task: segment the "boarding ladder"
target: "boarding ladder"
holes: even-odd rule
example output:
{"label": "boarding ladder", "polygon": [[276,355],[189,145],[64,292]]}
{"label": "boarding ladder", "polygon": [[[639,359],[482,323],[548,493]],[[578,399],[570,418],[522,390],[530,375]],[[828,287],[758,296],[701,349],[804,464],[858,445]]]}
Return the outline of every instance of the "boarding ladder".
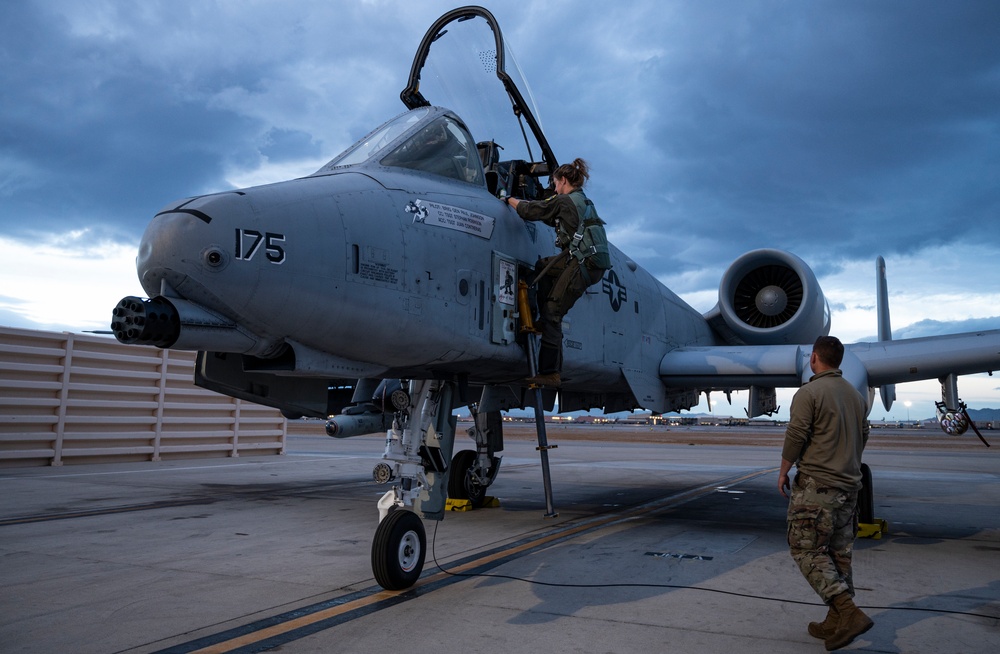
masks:
{"label": "boarding ladder", "polygon": [[[554,510],[548,454],[549,449],[556,449],[558,445],[549,445],[547,439],[543,404],[542,387],[533,384],[528,390],[532,395],[538,445],[536,449],[540,454],[544,490],[546,505],[546,518],[558,517],[558,513]],[[540,345],[540,331],[534,326],[533,315],[528,295],[529,285],[521,279],[518,283],[518,310],[520,322],[520,332],[525,336],[527,357],[530,377],[535,377],[538,372],[537,364]],[[537,277],[532,286],[539,281]]]}

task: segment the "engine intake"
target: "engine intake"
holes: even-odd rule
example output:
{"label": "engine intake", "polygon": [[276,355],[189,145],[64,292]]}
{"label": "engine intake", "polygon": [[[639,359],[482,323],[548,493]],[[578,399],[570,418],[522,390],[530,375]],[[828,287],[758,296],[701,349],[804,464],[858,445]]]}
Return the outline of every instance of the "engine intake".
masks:
{"label": "engine intake", "polygon": [[717,331],[731,344],[767,345],[812,343],[817,336],[829,334],[830,314],[828,304],[811,269],[799,258],[791,253],[774,249],[763,249],[750,252],[737,259],[724,274],[720,287],[719,304],[707,317]]}

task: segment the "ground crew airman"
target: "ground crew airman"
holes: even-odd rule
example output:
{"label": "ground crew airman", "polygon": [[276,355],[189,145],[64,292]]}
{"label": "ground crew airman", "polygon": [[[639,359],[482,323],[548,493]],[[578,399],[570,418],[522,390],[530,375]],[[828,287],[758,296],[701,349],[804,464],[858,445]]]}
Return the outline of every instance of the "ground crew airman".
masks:
{"label": "ground crew airman", "polygon": [[[874,622],[853,603],[852,549],[857,532],[857,496],[862,487],[861,457],[869,435],[866,406],[859,392],[843,378],[840,367],[844,352],[843,344],[835,337],[823,336],[816,340],[809,360],[814,376],[793,397],[782,453],[778,484],[780,494],[790,498],[787,515],[787,535],[790,552],[807,581],[829,607],[826,619],[808,624],[809,635],[823,639],[827,650],[840,649],[873,626]],[[798,468],[794,484],[790,484],[788,474],[793,464]]]}

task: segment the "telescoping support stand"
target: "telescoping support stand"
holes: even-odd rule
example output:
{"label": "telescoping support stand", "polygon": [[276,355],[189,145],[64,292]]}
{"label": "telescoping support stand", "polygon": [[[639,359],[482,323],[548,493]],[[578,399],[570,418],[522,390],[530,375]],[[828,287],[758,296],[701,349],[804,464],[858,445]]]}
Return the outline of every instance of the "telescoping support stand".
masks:
{"label": "telescoping support stand", "polygon": [[[544,416],[542,388],[534,384],[529,390],[533,391],[534,399],[534,412],[538,445],[536,449],[540,454],[546,506],[545,518],[553,518],[559,515],[554,509],[548,454],[548,450],[557,448],[558,445],[548,445]],[[536,376],[540,334],[534,326],[528,298],[528,284],[522,280],[518,283],[518,302],[521,330],[525,335],[528,346],[527,351],[530,377]]]}

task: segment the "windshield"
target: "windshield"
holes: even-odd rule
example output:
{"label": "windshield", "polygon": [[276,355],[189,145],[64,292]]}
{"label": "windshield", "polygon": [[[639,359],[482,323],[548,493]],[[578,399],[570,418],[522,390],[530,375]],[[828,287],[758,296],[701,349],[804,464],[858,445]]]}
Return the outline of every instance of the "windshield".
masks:
{"label": "windshield", "polygon": [[401,167],[431,173],[466,182],[483,185],[484,181],[479,155],[474,142],[464,127],[451,116],[443,115],[433,120],[406,140],[380,162],[384,166]]}
{"label": "windshield", "polygon": [[501,160],[519,160],[545,164],[537,168],[538,174],[546,174],[557,165],[542,132],[532,97],[494,18],[488,11],[479,7],[464,7],[445,14],[428,30],[414,60],[408,87],[401,94],[402,101],[412,108],[428,104],[447,107],[462,117],[475,140],[480,143],[492,141],[502,148],[498,155]]}
{"label": "windshield", "polygon": [[324,166],[321,171],[329,170],[335,167],[359,164],[367,160],[393,142],[430,112],[430,108],[421,108],[421,109],[404,113],[389,121],[356,143],[340,155]]}

